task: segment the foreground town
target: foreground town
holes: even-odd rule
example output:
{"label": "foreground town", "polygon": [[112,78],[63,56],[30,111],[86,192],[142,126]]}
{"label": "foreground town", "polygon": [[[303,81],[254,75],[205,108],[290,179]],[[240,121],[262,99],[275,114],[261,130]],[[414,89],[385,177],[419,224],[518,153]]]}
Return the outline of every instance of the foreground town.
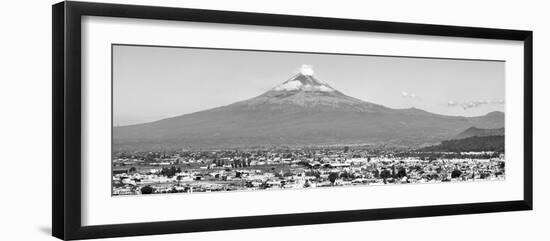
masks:
{"label": "foreground town", "polygon": [[504,154],[500,152],[429,152],[390,150],[380,150],[367,146],[346,147],[284,148],[253,150],[235,150],[190,151],[129,153],[121,152],[113,154],[112,195],[123,195],[170,193],[189,193],[246,190],[311,188],[343,186],[454,182],[465,181],[504,180],[505,176]]}

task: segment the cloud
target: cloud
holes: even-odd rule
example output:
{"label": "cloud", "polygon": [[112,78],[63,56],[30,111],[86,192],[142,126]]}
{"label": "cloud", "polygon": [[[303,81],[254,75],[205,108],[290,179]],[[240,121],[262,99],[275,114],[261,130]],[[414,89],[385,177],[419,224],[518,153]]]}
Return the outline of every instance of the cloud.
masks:
{"label": "cloud", "polygon": [[504,100],[493,100],[489,101],[487,100],[478,100],[468,101],[460,103],[457,102],[452,100],[450,100],[447,102],[447,106],[451,107],[455,107],[459,106],[463,108],[465,110],[473,108],[476,108],[485,105],[500,105],[504,104]]}
{"label": "cloud", "polygon": [[416,98],[417,96],[417,95],[413,93],[403,92],[401,93],[401,97],[406,98]]}

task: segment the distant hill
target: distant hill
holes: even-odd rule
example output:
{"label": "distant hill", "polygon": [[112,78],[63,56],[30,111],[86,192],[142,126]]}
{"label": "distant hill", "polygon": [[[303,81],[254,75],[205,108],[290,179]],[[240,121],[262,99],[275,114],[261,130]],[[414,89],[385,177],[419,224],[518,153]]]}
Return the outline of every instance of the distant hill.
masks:
{"label": "distant hill", "polygon": [[486,115],[475,117],[449,116],[441,115],[414,108],[406,109],[394,109],[348,96],[314,77],[312,73],[304,72],[297,74],[285,82],[258,96],[249,99],[224,106],[147,123],[113,128],[113,151],[138,151],[171,150],[185,148],[238,148],[242,147],[320,145],[378,143],[394,143],[399,142],[423,144],[437,142],[452,138],[461,131],[473,126],[479,128],[500,128],[504,126],[504,112],[492,112]]}
{"label": "distant hill", "polygon": [[476,152],[481,151],[487,151],[504,152],[505,148],[504,149],[505,140],[503,135],[499,135],[495,136],[475,136],[461,139],[442,141],[442,143],[438,145],[423,148],[418,151],[431,152],[468,152],[472,151]]}
{"label": "distant hill", "polygon": [[479,136],[495,136],[504,135],[504,128],[486,129],[474,127],[470,127],[464,131],[454,137],[453,139],[462,139],[470,137]]}

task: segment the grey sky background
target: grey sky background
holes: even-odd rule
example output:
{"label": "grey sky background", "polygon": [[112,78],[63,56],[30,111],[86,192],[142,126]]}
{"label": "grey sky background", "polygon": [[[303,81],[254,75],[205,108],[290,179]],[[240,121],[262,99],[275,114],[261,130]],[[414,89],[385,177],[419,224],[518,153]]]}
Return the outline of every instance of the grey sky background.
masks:
{"label": "grey sky background", "polygon": [[[450,115],[473,116],[483,115],[492,111],[504,111],[505,63],[493,61],[474,61],[439,59],[362,56],[352,56],[328,54],[315,54],[242,51],[116,45],[113,49],[113,122],[114,126],[143,123],[194,112],[225,105],[257,96],[287,80],[299,71],[303,64],[312,65],[315,72],[314,76],[347,95],[392,108],[408,108],[413,107],[439,114]],[[462,104],[471,104],[463,109]]]}

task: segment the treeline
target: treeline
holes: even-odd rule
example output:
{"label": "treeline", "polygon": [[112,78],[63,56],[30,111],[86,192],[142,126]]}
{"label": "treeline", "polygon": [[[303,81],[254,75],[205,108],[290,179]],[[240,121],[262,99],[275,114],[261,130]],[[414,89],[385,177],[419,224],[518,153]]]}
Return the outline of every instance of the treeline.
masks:
{"label": "treeline", "polygon": [[478,136],[461,139],[443,141],[440,145],[431,146],[420,149],[419,151],[428,152],[471,152],[492,151],[497,152],[504,153],[504,135],[498,136]]}
{"label": "treeline", "polygon": [[415,150],[408,152],[402,152],[394,154],[394,157],[400,157],[404,158],[409,157],[416,157],[422,160],[432,161],[440,159],[463,159],[467,158],[476,159],[483,159],[498,158],[501,153],[499,152],[487,153],[471,155],[473,154],[461,154],[461,152],[441,152],[433,151],[435,152],[427,151],[425,152],[421,150]]}

